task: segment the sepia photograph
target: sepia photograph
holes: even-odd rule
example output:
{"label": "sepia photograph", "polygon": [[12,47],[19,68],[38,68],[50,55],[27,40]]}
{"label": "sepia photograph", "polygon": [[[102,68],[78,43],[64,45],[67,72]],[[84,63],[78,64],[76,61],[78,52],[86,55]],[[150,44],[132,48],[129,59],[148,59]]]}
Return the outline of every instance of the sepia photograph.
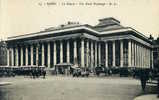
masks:
{"label": "sepia photograph", "polygon": [[0,100],[159,100],[159,0],[78,0],[0,0]]}

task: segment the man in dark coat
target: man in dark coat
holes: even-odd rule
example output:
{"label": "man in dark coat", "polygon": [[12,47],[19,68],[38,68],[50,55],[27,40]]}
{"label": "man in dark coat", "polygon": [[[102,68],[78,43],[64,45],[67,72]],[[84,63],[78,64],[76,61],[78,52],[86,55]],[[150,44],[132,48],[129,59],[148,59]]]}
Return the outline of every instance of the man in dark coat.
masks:
{"label": "man in dark coat", "polygon": [[157,80],[157,96],[159,99],[159,70],[157,70],[156,78]]}
{"label": "man in dark coat", "polygon": [[149,78],[149,74],[147,70],[145,69],[141,69],[140,72],[140,78],[141,82],[142,90],[145,91],[146,83]]}
{"label": "man in dark coat", "polygon": [[157,96],[159,99],[159,75],[157,78]]}
{"label": "man in dark coat", "polygon": [[46,74],[46,70],[43,69],[42,72],[43,78],[45,78]]}

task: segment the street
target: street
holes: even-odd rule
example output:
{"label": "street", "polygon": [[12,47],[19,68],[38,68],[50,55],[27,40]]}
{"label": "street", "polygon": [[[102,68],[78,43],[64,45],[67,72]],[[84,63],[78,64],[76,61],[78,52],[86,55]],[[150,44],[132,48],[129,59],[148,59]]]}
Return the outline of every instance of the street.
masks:
{"label": "street", "polygon": [[[142,92],[140,84],[140,81],[135,79],[125,77],[119,78],[121,77],[101,77],[77,78],[62,76],[47,76],[46,79],[40,78],[36,79],[32,79],[28,77],[18,76],[19,77],[11,78],[2,78],[1,77],[0,82],[4,81],[11,82],[13,84],[9,85],[0,86],[0,100],[132,100],[137,96],[141,94]],[[148,85],[147,90],[148,91],[151,89]]]}

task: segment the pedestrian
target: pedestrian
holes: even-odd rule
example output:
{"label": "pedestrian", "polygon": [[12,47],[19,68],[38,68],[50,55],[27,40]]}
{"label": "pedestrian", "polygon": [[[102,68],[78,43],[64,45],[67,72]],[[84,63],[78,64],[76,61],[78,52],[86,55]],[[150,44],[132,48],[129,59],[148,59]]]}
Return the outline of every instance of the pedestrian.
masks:
{"label": "pedestrian", "polygon": [[159,98],[159,75],[157,78],[157,98]]}
{"label": "pedestrian", "polygon": [[157,75],[156,73],[157,81],[157,98],[159,98],[159,70],[157,70]]}
{"label": "pedestrian", "polygon": [[145,91],[146,83],[149,78],[148,73],[149,72],[145,69],[141,69],[140,72],[140,78],[142,90]]}
{"label": "pedestrian", "polygon": [[44,80],[46,75],[46,70],[43,69],[42,72]]}

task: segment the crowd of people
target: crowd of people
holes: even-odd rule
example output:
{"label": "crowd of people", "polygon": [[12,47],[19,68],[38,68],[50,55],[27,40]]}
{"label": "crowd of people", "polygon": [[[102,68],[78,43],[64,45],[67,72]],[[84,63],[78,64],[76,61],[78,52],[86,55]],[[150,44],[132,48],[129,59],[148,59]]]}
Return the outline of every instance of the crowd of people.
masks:
{"label": "crowd of people", "polygon": [[34,67],[36,66],[32,67],[30,66],[26,67],[28,66],[22,67],[11,67],[3,66],[5,67],[0,67],[0,77],[10,77],[21,76],[33,78],[36,79],[34,78],[39,78],[41,75],[44,79],[46,75],[46,72],[45,67]]}

